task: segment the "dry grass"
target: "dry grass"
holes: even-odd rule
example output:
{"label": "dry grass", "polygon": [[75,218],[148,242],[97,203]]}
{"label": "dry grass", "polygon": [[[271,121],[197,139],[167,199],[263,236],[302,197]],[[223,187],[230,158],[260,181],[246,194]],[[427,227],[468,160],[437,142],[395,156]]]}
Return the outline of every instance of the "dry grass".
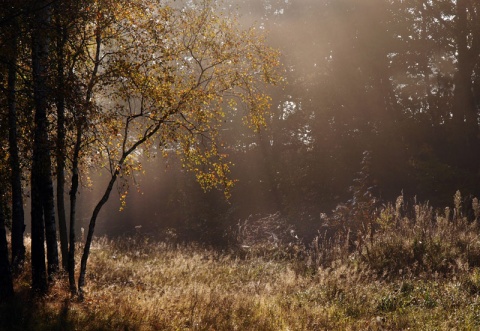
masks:
{"label": "dry grass", "polygon": [[0,329],[5,330],[406,330],[480,330],[480,271],[479,267],[480,245],[477,226],[460,219],[450,221],[444,216],[433,215],[429,206],[418,206],[414,218],[399,218],[394,207],[387,208],[375,221],[378,228],[373,236],[358,237],[363,244],[350,252],[340,240],[328,247],[336,252],[329,260],[315,261],[315,248],[303,252],[309,258],[272,258],[255,255],[240,258],[192,246],[174,247],[140,238],[117,240],[97,239],[93,247],[89,267],[86,301],[82,302],[70,299],[64,277],[58,277],[47,297],[39,299],[30,299],[28,270],[16,280],[17,298],[10,305],[0,305]]}
{"label": "dry grass", "polygon": [[[1,321],[4,330],[231,330],[379,330],[383,329],[394,330],[405,329],[474,330],[480,328],[480,269],[457,271],[458,276],[421,278],[408,277],[385,281],[359,261],[353,260],[349,263],[338,261],[328,268],[320,268],[313,274],[296,272],[297,265],[290,261],[268,261],[260,258],[240,260],[195,248],[169,248],[162,244],[140,243],[130,240],[128,244],[102,239],[96,242],[91,259],[87,299],[83,302],[70,301],[64,279],[57,280],[47,298],[30,300],[25,292],[20,291],[19,297],[13,305],[1,309],[8,318]],[[26,280],[16,286],[18,290],[27,285]]]}

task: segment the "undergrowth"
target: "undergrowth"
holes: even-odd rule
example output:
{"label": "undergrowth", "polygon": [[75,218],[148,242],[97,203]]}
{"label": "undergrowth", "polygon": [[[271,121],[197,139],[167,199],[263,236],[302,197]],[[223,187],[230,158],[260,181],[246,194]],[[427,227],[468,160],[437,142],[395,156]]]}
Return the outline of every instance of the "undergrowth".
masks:
{"label": "undergrowth", "polygon": [[467,217],[457,192],[452,209],[437,211],[427,204],[406,205],[401,197],[391,204],[370,210],[370,218],[363,218],[360,225],[346,206],[330,216],[322,216],[323,225],[312,243],[303,243],[277,213],[239,224],[236,249],[226,253],[194,246],[159,243],[144,237],[117,239],[97,238],[92,248],[86,291],[86,299],[81,302],[69,296],[66,278],[62,274],[53,282],[49,294],[42,298],[32,298],[29,293],[29,265],[15,282],[16,297],[12,302],[0,305],[0,330],[405,330],[476,330],[480,328],[480,246],[478,221],[479,213],[477,200],[472,200],[473,217]]}

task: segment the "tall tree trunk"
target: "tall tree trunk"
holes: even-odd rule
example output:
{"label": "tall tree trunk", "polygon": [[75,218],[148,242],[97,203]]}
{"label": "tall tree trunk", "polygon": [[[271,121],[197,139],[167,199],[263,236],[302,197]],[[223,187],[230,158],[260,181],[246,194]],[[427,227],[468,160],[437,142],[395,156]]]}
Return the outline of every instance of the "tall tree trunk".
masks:
{"label": "tall tree trunk", "polygon": [[[56,272],[57,273],[59,269],[59,264],[58,247],[56,231],[55,210],[55,205],[53,181],[52,180],[51,171],[49,171],[45,181],[43,192],[44,204],[45,230],[46,234],[48,275],[51,280]],[[48,169],[51,169],[51,164],[50,155],[48,155]]]}
{"label": "tall tree trunk", "polygon": [[0,190],[0,303],[5,301],[12,297],[14,293],[13,286],[12,276],[9,262],[7,241],[5,227],[5,214],[4,210],[5,206],[3,199],[3,190]]}
{"label": "tall tree trunk", "polygon": [[11,182],[12,196],[12,230],[11,234],[12,256],[12,265],[15,271],[21,268],[25,259],[24,232],[25,228],[24,219],[23,199],[21,179],[21,172],[18,147],[16,98],[16,72],[18,32],[18,25],[16,19],[12,20],[12,34],[10,40],[11,49],[10,52],[10,57],[8,65],[8,90],[7,101],[8,105],[9,137],[9,147],[11,174],[10,178]]}
{"label": "tall tree trunk", "polygon": [[55,9],[57,17],[56,29],[57,45],[57,91],[56,95],[57,117],[57,155],[56,159],[57,181],[57,209],[60,239],[62,262],[62,266],[64,270],[68,270],[68,241],[66,219],[65,200],[64,196],[65,184],[65,162],[66,158],[65,139],[65,86],[64,49],[67,38],[67,33],[65,28],[60,21],[60,3],[55,3]]}
{"label": "tall tree trunk", "polygon": [[47,88],[48,62],[50,41],[48,36],[49,26],[51,19],[51,3],[47,1],[38,1],[34,10],[32,37],[32,65],[35,114],[35,125],[31,178],[32,254],[32,286],[35,291],[45,292],[48,288],[45,270],[45,255],[44,246],[45,232],[47,239],[48,271],[50,278],[58,268],[58,253],[55,227],[53,195],[53,187],[51,175],[51,165],[48,134],[48,126],[47,113],[48,103],[47,99],[48,95]]}
{"label": "tall tree trunk", "polygon": [[[72,185],[70,193],[70,238],[69,261],[70,266],[69,271],[69,281],[72,294],[77,293],[77,288],[75,284],[74,271],[75,262],[74,258],[75,254],[75,231],[76,195],[78,190],[79,170],[78,165],[82,139],[85,123],[86,113],[77,114],[77,124],[76,141],[74,151],[72,169]],[[100,63],[100,55],[102,39],[101,35],[101,31],[99,27],[96,28],[96,44],[95,61],[91,76],[87,88],[85,99],[85,107],[84,112],[87,111],[93,94],[93,90]],[[103,205],[108,199],[111,189],[110,190],[105,198],[105,201],[95,208],[99,210],[92,215],[93,223],[93,228],[91,219],[90,224],[92,236],[89,228],[89,233],[90,241],[87,237],[88,248],[84,248],[84,253],[82,257],[81,272],[79,280],[79,289],[81,297],[83,296],[82,291],[85,279],[86,262],[88,258],[91,241],[93,236],[93,232],[95,225],[96,218]],[[113,178],[112,187],[116,179],[116,175],[114,180]]]}
{"label": "tall tree trunk", "polygon": [[75,236],[76,216],[76,199],[79,183],[79,171],[78,167],[79,155],[81,146],[82,132],[82,125],[79,123],[77,126],[76,143],[75,143],[73,160],[72,165],[72,175],[70,197],[70,242],[68,258],[68,267],[69,281],[70,289],[72,294],[77,294],[77,289],[75,281],[75,244],[76,240]]}

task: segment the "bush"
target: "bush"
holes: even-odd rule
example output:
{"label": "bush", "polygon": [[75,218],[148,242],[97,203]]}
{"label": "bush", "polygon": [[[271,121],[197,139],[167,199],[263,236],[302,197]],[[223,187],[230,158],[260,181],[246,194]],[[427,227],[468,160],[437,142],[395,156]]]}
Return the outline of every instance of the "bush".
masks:
{"label": "bush", "polygon": [[[401,195],[396,201],[395,205],[389,203],[370,215],[370,221],[360,220],[364,224],[370,224],[368,229],[352,231],[358,229],[358,225],[351,226],[354,220],[339,216],[338,209],[328,221],[337,231],[329,238],[317,237],[312,245],[311,255],[317,257],[315,261],[317,266],[323,266],[336,259],[341,259],[345,261],[358,259],[380,275],[390,277],[407,273],[418,276],[427,273],[445,276],[463,268],[471,268],[480,266],[480,248],[478,220],[476,215],[474,221],[469,221],[465,213],[461,211],[461,198],[459,191],[454,196],[454,204],[453,213],[448,207],[442,212],[436,211],[427,203],[422,204],[416,203],[409,208],[404,205],[404,199]],[[473,209],[477,215],[478,199],[472,199]],[[343,228],[339,226],[339,222],[345,223]],[[403,215],[413,215],[408,217]]]}

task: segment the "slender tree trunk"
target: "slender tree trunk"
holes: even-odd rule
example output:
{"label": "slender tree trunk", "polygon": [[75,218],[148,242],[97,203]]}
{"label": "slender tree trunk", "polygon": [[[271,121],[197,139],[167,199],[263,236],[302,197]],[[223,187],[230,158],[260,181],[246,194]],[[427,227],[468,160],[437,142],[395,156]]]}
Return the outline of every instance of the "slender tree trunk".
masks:
{"label": "slender tree trunk", "polygon": [[55,3],[55,9],[57,13],[57,87],[56,103],[57,109],[57,156],[56,160],[57,180],[57,209],[60,239],[62,262],[62,266],[64,270],[68,271],[68,238],[67,233],[65,201],[64,197],[65,193],[65,157],[66,153],[65,144],[65,95],[64,91],[65,87],[64,52],[64,48],[67,38],[66,30],[60,22],[59,3]]}
{"label": "slender tree trunk", "polygon": [[0,189],[0,303],[7,301],[8,299],[12,297],[14,293],[13,286],[12,276],[9,262],[7,241],[5,227],[5,216],[4,209],[5,205],[3,199],[3,193]]}
{"label": "slender tree trunk", "polygon": [[[44,206],[45,228],[46,235],[47,253],[48,275],[51,280],[56,272],[57,273],[59,269],[59,265],[58,246],[56,232],[55,209],[54,189],[51,174],[51,170],[46,179],[46,183],[42,194],[44,195]],[[51,166],[50,157],[49,155],[48,165],[50,170]]]}
{"label": "slender tree trunk", "polygon": [[[74,275],[74,267],[75,263],[74,259],[75,251],[75,228],[76,196],[78,189],[79,170],[78,165],[86,114],[78,114],[77,119],[77,127],[76,140],[73,157],[72,178],[72,187],[70,193],[71,210],[70,217],[70,238],[69,263],[72,265],[69,270],[69,281],[72,294],[77,292]],[[85,244],[84,253],[82,257],[81,270],[78,289],[82,298],[83,296],[82,288],[85,282],[86,263],[88,256],[96,220],[98,213],[104,204],[108,199],[108,197],[118,174],[118,171],[116,171],[110,190],[105,198],[105,200],[101,205],[96,207],[93,216],[92,214],[93,223],[92,227],[92,220],[90,221],[91,233],[89,227],[89,233],[87,238],[88,250]],[[95,81],[98,71],[100,63],[100,55],[102,38],[101,35],[101,31],[97,26],[96,35],[96,43],[95,62],[87,89],[86,94],[84,111],[87,111],[89,106],[93,91]]]}
{"label": "slender tree trunk", "polygon": [[[102,197],[95,207],[90,220],[88,232],[81,261],[80,272],[78,282],[78,291],[81,299],[84,296],[83,289],[85,285],[86,269],[97,218],[102,208],[109,199],[110,194],[127,157],[156,133],[159,131],[169,114],[167,113],[154,126],[147,128],[142,137],[133,144],[130,148],[126,148],[126,143],[128,138],[130,118],[127,118],[125,124],[125,134],[123,144],[123,151],[122,155],[116,164],[111,174],[111,178],[107,187]],[[97,45],[95,60],[95,64],[90,81],[87,88],[85,103],[88,107],[93,92],[93,88],[100,62],[101,31],[97,27],[96,34],[96,47]],[[81,137],[82,130],[80,130],[80,136],[77,134],[77,143],[81,142]],[[84,124],[82,120],[79,124],[81,124],[83,129]]]}
{"label": "slender tree trunk", "polygon": [[7,101],[8,105],[9,137],[9,147],[11,174],[10,178],[11,182],[12,196],[12,230],[11,234],[12,254],[12,265],[15,271],[22,267],[25,259],[24,232],[25,228],[24,219],[23,199],[21,179],[21,172],[18,145],[17,124],[16,95],[16,67],[17,57],[18,25],[15,18],[13,19],[12,28],[12,34],[10,40],[11,49],[10,51],[11,57],[8,64],[8,90]]}
{"label": "slender tree trunk", "polygon": [[102,197],[95,207],[90,220],[88,232],[81,261],[81,266],[78,284],[78,290],[81,298],[83,298],[83,288],[85,284],[86,269],[95,227],[97,218],[100,211],[109,198],[111,192],[121,170],[121,168],[124,164],[127,157],[141,145],[159,131],[168,115],[167,113],[156,125],[146,130],[142,138],[136,141],[130,148],[126,149],[125,145],[128,138],[128,133],[129,119],[126,120],[125,135],[123,145],[124,152],[122,154],[115,167],[108,185]]}
{"label": "slender tree trunk", "polygon": [[50,42],[47,34],[51,17],[50,7],[51,3],[47,1],[38,1],[34,10],[32,37],[32,66],[35,112],[35,126],[31,178],[32,250],[32,282],[33,290],[43,292],[48,289],[48,285],[45,272],[45,257],[44,242],[46,229],[48,264],[48,271],[50,278],[58,268],[58,252],[56,238],[54,212],[53,187],[51,175],[51,163],[48,136],[47,103],[47,83],[49,46]]}
{"label": "slender tree trunk", "polygon": [[128,138],[128,131],[129,119],[126,120],[125,134],[123,145],[124,152],[122,154],[115,167],[108,185],[102,197],[95,207],[90,220],[88,232],[81,261],[81,266],[78,284],[78,290],[81,298],[83,298],[83,288],[85,284],[86,269],[95,227],[97,218],[100,211],[109,198],[111,192],[121,170],[121,168],[124,164],[127,157],[141,145],[159,131],[168,115],[167,113],[156,125],[146,130],[142,138],[136,141],[130,148],[126,149],[125,145]]}
{"label": "slender tree trunk", "polygon": [[33,290],[43,293],[47,291],[48,287],[46,272],[44,243],[45,239],[45,231],[43,217],[43,209],[41,201],[41,194],[39,190],[38,176],[36,168],[37,168],[36,163],[38,164],[37,157],[33,160],[31,182],[32,189],[31,190],[31,257],[32,279],[32,286]]}
{"label": "slender tree trunk", "polygon": [[102,197],[96,206],[93,212],[90,220],[88,232],[81,261],[81,266],[79,278],[78,283],[78,290],[81,298],[83,298],[83,289],[85,285],[85,280],[87,263],[90,251],[91,244],[93,239],[93,235],[96,223],[97,218],[100,211],[104,205],[108,200],[114,184],[116,180],[119,173],[118,167],[113,174],[107,187]]}
{"label": "slender tree trunk", "polygon": [[81,146],[82,134],[82,125],[79,123],[77,126],[76,143],[75,143],[73,160],[72,165],[72,175],[70,197],[70,239],[68,268],[70,289],[72,294],[77,294],[77,289],[75,281],[75,244],[76,240],[75,236],[76,214],[76,199],[79,183],[79,171],[78,167],[79,155]]}

